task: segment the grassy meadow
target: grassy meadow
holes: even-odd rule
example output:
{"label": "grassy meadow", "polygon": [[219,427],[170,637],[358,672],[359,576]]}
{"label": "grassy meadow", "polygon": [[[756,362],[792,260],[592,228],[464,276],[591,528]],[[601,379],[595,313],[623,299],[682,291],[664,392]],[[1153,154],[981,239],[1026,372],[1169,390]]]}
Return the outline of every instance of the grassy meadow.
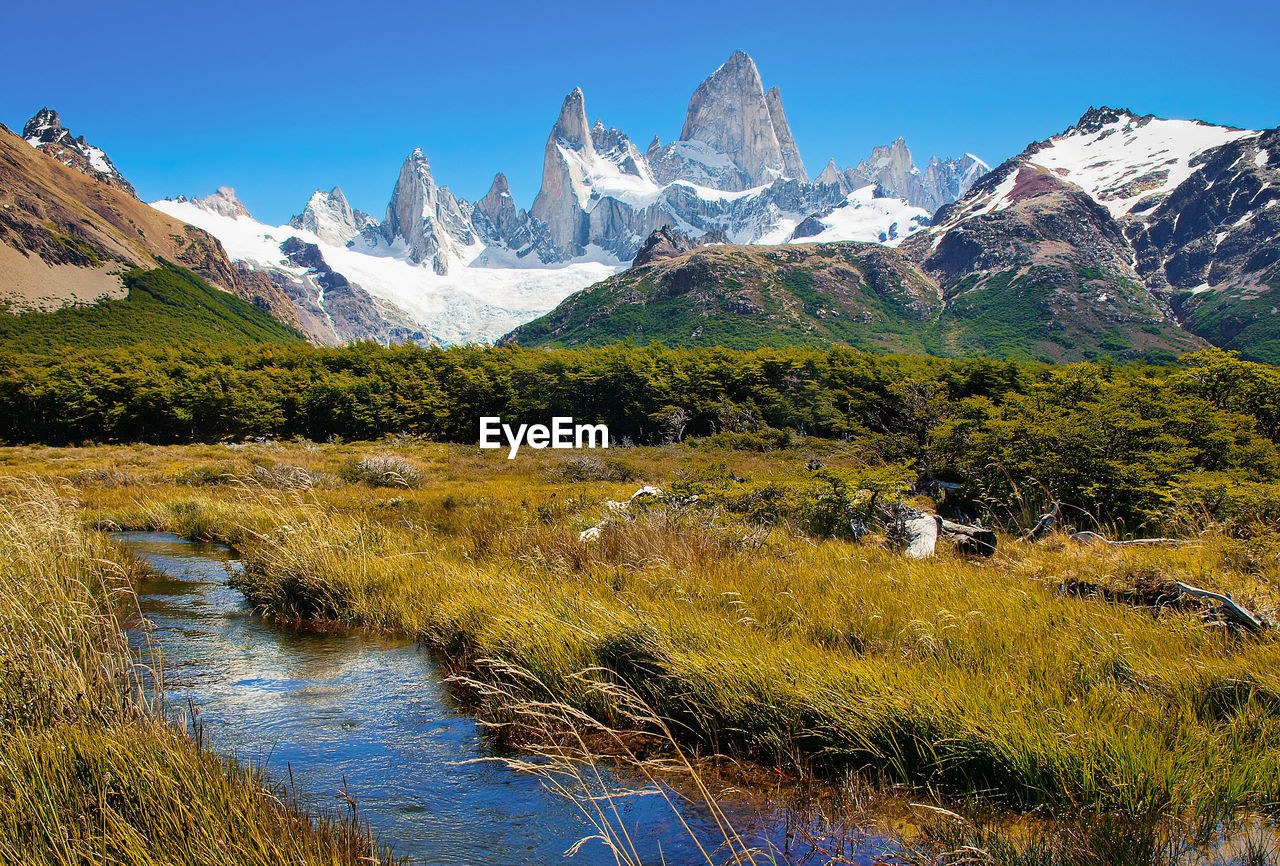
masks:
{"label": "grassy meadow", "polygon": [[[936,559],[907,560],[874,531],[859,542],[830,529],[867,505],[869,493],[891,498],[905,485],[898,469],[872,463],[854,443],[799,438],[772,452],[702,442],[581,454],[525,451],[509,462],[501,452],[401,438],[356,445],[306,442],[175,446],[17,447],[0,450],[0,472],[58,490],[64,537],[95,546],[93,561],[117,562],[99,537],[80,529],[150,529],[230,542],[246,561],[242,590],[266,615],[290,621],[326,621],[408,634],[437,649],[452,670],[485,687],[472,691],[473,709],[499,726],[511,716],[503,701],[535,680],[554,699],[607,724],[624,726],[630,717],[597,682],[625,683],[691,750],[746,759],[802,777],[858,771],[953,798],[1042,815],[1090,816],[1148,828],[1172,819],[1202,835],[1241,815],[1269,815],[1280,802],[1280,640],[1230,629],[1199,603],[1142,604],[1176,580],[1227,594],[1268,620],[1280,620],[1280,539],[1257,523],[1206,522],[1190,533],[1189,511],[1179,517],[1187,545],[1116,548],[1071,543],[1063,533],[1030,544],[1006,526],[992,559],[964,557],[942,541]],[[673,493],[610,510],[645,483]],[[608,517],[597,540],[582,542],[578,534]],[[167,727],[113,716],[163,737]],[[48,743],[46,726],[19,735]]]}
{"label": "grassy meadow", "polygon": [[386,862],[355,820],[312,818],[281,798],[285,793],[267,787],[257,772],[209,753],[172,722],[160,696],[146,690],[121,626],[137,606],[132,587],[139,568],[101,534],[86,528],[72,489],[32,480],[6,479],[0,487],[0,864],[52,864],[297,864],[334,866]]}

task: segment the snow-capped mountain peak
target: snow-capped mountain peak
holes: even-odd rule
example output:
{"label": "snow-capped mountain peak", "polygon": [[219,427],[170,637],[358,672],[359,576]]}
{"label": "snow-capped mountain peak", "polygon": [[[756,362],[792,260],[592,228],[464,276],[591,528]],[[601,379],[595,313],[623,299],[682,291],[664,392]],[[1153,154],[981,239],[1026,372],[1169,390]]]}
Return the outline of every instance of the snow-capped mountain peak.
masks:
{"label": "snow-capped mountain peak", "polygon": [[453,264],[467,264],[478,250],[466,249],[478,245],[470,219],[470,206],[456,199],[446,187],[439,187],[433,178],[428,160],[421,148],[415,148],[405,159],[388,205],[385,219],[379,228],[367,226],[356,243],[364,243],[365,247],[403,249],[412,264],[431,264],[436,273],[445,275]]}
{"label": "snow-capped mountain peak", "polygon": [[312,195],[302,213],[291,218],[288,225],[307,230],[326,242],[335,245],[346,245],[366,228],[376,224],[373,219],[360,211],[352,209],[340,187],[335,186],[327,192],[316,190]]}
{"label": "snow-capped mountain peak", "polygon": [[[316,248],[328,268],[398,310],[442,342],[487,341],[544,312],[568,294],[625,267],[651,233],[666,226],[695,238],[711,236],[736,244],[853,240],[894,244],[929,224],[930,211],[905,200],[888,186],[829,165],[815,184],[809,182],[777,88],[767,89],[753,60],[739,51],[696,88],[689,102],[681,138],[664,146],[656,135],[643,153],[624,132],[599,120],[590,125],[583,90],[574,87],[562,100],[545,142],[542,184],[529,210],[518,208],[504,174],[496,174],[487,193],[473,204],[458,198],[436,180],[424,150],[414,148],[403,161],[381,224],[352,209],[339,188],[313,192],[304,210],[279,229],[251,222],[236,200],[162,203],[162,208],[183,205],[183,216],[221,237],[232,255],[277,274],[295,288],[302,277],[280,255],[280,245],[295,235]],[[976,159],[946,174],[936,160],[922,177],[938,176],[937,199],[952,200],[978,171]],[[880,171],[897,170],[922,183],[903,141],[884,149],[893,157]],[[312,300],[322,307],[323,293]]]}
{"label": "snow-capped mountain peak", "polygon": [[1029,149],[1027,160],[1084,189],[1116,217],[1155,206],[1157,202],[1198,170],[1197,158],[1208,150],[1259,133],[1192,120],[1171,120],[1107,107],[1091,108],[1071,128]]}
{"label": "snow-capped mountain peak", "polygon": [[58,113],[45,106],[24,124],[22,136],[29,144],[66,165],[121,189],[136,198],[135,190],[119,171],[103,150],[87,142],[84,136],[76,137],[62,125]]}

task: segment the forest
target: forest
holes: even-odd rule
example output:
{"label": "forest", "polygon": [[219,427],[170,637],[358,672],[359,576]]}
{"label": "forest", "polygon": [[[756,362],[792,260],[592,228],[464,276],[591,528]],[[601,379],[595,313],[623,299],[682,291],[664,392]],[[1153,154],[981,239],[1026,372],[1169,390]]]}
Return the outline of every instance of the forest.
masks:
{"label": "forest", "polygon": [[1088,363],[1060,366],[881,355],[845,348],[755,350],[641,348],[625,343],[610,347],[552,351],[491,347],[431,348],[361,344],[332,350],[303,346],[140,346],[67,355],[0,354],[0,442],[7,444],[181,443],[303,438],[318,442],[370,441],[391,435],[474,445],[482,414],[546,424],[556,414],[608,425],[618,447],[689,440],[741,450],[770,451],[807,436],[856,443],[867,465],[909,465],[920,479],[962,482],[968,495],[988,503],[1059,500],[1100,518],[1134,525],[1166,519],[1171,510],[1191,506],[1215,512],[1274,498],[1266,492],[1279,474],[1280,370],[1215,350],[1196,352],[1169,366]]}

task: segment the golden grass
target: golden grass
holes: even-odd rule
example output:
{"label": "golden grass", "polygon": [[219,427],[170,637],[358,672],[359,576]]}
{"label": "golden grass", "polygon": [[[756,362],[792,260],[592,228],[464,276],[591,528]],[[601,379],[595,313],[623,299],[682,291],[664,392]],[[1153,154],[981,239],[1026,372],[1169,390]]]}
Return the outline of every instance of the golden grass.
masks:
{"label": "golden grass", "polygon": [[[482,716],[502,719],[501,678],[479,660],[499,660],[544,685],[554,700],[609,726],[623,724],[627,715],[607,691],[584,686],[579,672],[598,669],[634,691],[684,744],[808,770],[867,767],[908,782],[1021,807],[1043,805],[1063,814],[1191,815],[1200,827],[1247,809],[1271,810],[1280,798],[1280,654],[1276,636],[1239,636],[1201,618],[1199,610],[1145,610],[1062,593],[1064,581],[1128,588],[1143,578],[1177,579],[1226,592],[1272,619],[1280,605],[1280,577],[1214,534],[1180,550],[1080,548],[1058,539],[1032,547],[1003,538],[995,559],[972,561],[949,553],[927,561],[912,562],[874,542],[811,541],[781,526],[766,533],[713,510],[655,507],[609,525],[598,542],[579,544],[577,532],[602,518],[606,498],[624,499],[640,481],[566,481],[574,473],[549,471],[547,453],[509,461],[468,448],[400,442],[373,446],[270,445],[7,450],[0,457],[14,471],[53,475],[73,481],[86,519],[100,525],[162,529],[235,543],[246,560],[243,590],[269,614],[290,619],[319,618],[404,632],[439,648],[459,671],[484,678],[499,692],[477,692]],[[340,483],[311,490],[280,490],[251,482],[253,465],[286,465],[334,477],[363,454],[396,453],[420,473],[412,490]],[[664,485],[727,455],[680,447],[622,452],[638,480]],[[729,455],[736,474],[788,483],[806,455]],[[200,466],[220,466],[246,483],[180,486],[175,477]],[[825,445],[827,465],[856,465],[858,455]],[[110,470],[130,474],[124,483],[96,480]]]}
{"label": "golden grass", "polygon": [[133,568],[102,535],[85,531],[71,504],[46,483],[8,484],[0,494],[0,863],[27,864],[349,864],[385,861],[354,818],[349,821],[311,820],[294,804],[284,805],[255,772],[212,756],[164,719],[162,696],[145,694],[119,619],[137,606],[130,583]]}

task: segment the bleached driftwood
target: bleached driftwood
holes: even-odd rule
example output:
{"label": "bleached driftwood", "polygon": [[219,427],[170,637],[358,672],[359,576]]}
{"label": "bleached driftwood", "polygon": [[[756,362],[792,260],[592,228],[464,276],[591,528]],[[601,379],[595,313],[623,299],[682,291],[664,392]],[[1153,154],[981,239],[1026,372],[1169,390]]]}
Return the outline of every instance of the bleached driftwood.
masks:
{"label": "bleached driftwood", "polygon": [[1228,619],[1252,631],[1261,631],[1269,625],[1252,612],[1237,603],[1228,595],[1214,592],[1189,585],[1178,581],[1176,585],[1181,592],[1194,597],[1214,600],[1220,603],[1220,609]]}
{"label": "bleached driftwood", "polygon": [[896,542],[909,558],[925,558],[935,555],[937,540],[943,536],[953,539],[959,551],[966,554],[990,556],[996,551],[997,539],[995,532],[978,524],[970,525],[960,524],[900,504],[880,509],[886,520],[886,536],[892,543]]}
{"label": "bleached driftwood", "polygon": [[[655,486],[643,486],[638,489],[625,501],[608,500],[605,504],[607,510],[613,514],[625,512],[635,500],[646,497],[666,497],[665,491]],[[610,517],[606,516],[600,523],[583,531],[579,535],[579,543],[585,543],[599,539],[604,527],[610,522]],[[696,501],[697,497],[688,497],[688,502]]]}
{"label": "bleached driftwood", "polygon": [[1090,544],[1117,547],[1162,546],[1171,547],[1194,543],[1192,540],[1160,537],[1117,540],[1112,540],[1095,532],[1086,530],[1072,534],[1069,540],[1081,544]]}

